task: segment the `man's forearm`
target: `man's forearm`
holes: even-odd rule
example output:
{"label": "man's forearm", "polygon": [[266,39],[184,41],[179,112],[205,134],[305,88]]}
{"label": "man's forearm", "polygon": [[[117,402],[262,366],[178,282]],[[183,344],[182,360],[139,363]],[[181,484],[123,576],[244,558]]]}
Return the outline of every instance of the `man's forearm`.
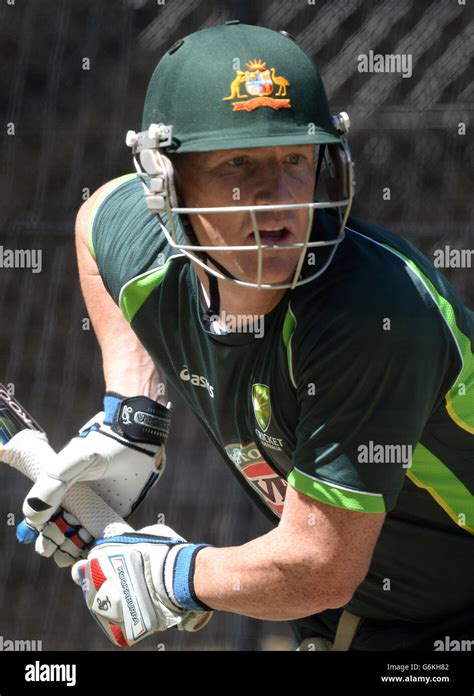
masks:
{"label": "man's forearm", "polygon": [[322,560],[319,565],[315,559],[309,563],[303,548],[299,551],[297,544],[290,546],[282,540],[281,531],[277,528],[241,546],[222,548],[205,547],[197,554],[194,576],[194,589],[198,598],[213,609],[234,612],[256,618],[270,620],[286,620],[299,618],[331,608],[343,606],[350,598],[338,592],[331,581],[330,570]]}
{"label": "man's forearm", "polygon": [[163,392],[164,386],[154,363],[143,347],[118,308],[108,294],[94,292],[94,285],[103,285],[100,276],[88,278],[87,285],[87,291],[84,287],[84,296],[92,296],[95,300],[87,303],[93,325],[101,347],[103,364],[104,377],[107,390],[118,392],[125,396],[144,395],[154,399],[157,394]]}
{"label": "man's forearm", "polygon": [[141,344],[116,305],[103,287],[100,276],[87,276],[81,275],[81,283],[84,296],[90,317],[101,348],[105,383],[107,391],[113,391],[126,396],[143,395],[166,402],[166,396],[164,392],[164,383],[152,360]]}
{"label": "man's forearm", "polygon": [[166,405],[165,383],[152,360],[123,316],[121,311],[108,293],[100,276],[96,262],[87,246],[87,230],[89,211],[86,205],[79,213],[76,225],[76,247],[81,287],[88,312],[101,349],[106,389],[127,396],[144,395],[157,400]]}

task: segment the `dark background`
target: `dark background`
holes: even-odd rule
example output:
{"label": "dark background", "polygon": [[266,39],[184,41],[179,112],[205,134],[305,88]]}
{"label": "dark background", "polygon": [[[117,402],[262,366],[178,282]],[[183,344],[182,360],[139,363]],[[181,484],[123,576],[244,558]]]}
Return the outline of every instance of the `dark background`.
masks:
{"label": "dark background", "polygon": [[[473,248],[472,203],[474,160],[472,139],[474,26],[471,0],[464,7],[455,0],[327,0],[257,1],[166,0],[163,6],[152,0],[18,0],[12,5],[0,0],[0,243],[6,248],[43,249],[43,273],[33,274],[28,269],[0,269],[2,331],[0,338],[0,381],[15,385],[16,395],[48,431],[53,447],[60,448],[80,425],[100,409],[103,387],[99,353],[92,331],[82,330],[86,313],[78,283],[73,241],[73,222],[85,189],[92,191],[107,180],[134,169],[123,139],[127,130],[140,128],[142,103],[151,72],[163,53],[182,35],[232,19],[288,30],[317,59],[333,112],[348,110],[352,121],[350,139],[357,177],[355,214],[404,235],[432,258],[435,247]],[[242,543],[269,530],[269,524],[235,483],[182,403],[177,398],[166,475],[133,520],[134,527],[152,523],[164,512],[167,523],[189,538],[222,546]],[[82,594],[69,580],[69,574],[16,543],[7,513],[19,514],[27,482],[4,466],[0,471],[0,634],[4,639],[43,640],[43,649],[111,649],[83,606]],[[135,648],[257,650],[290,648],[292,635],[286,625],[219,613],[204,632],[187,636],[173,631],[156,636]],[[357,71],[357,56],[372,50],[377,53],[413,53],[413,76],[407,80],[396,74],[364,74]],[[472,269],[445,271],[469,307],[474,305]],[[383,201],[382,188],[391,187],[391,201]],[[466,123],[467,135],[458,135],[458,123]],[[82,70],[83,57],[90,58],[90,71]],[[7,135],[7,123],[14,123],[16,135]]]}

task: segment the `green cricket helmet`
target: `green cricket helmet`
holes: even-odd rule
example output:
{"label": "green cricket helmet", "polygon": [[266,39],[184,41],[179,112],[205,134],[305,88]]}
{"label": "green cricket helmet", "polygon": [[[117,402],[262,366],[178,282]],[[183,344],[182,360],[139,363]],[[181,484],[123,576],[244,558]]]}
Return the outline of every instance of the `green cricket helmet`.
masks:
{"label": "green cricket helmet", "polygon": [[[126,142],[133,150],[136,169],[143,181],[148,208],[159,216],[161,226],[170,244],[202,266],[212,276],[245,286],[264,288],[292,288],[312,280],[326,270],[339,244],[344,238],[344,227],[352,204],[353,190],[352,161],[345,135],[350,127],[346,113],[331,117],[324,88],[318,71],[310,56],[286,33],[233,21],[194,33],[176,42],[161,59],[151,78],[146,95],[141,133],[128,131]],[[179,205],[171,161],[166,155],[194,152],[308,144],[319,146],[316,173],[317,184],[322,178],[326,179],[327,200],[315,200],[300,204],[230,206],[211,208],[187,208]],[[261,279],[263,250],[272,244],[262,244],[255,214],[259,211],[286,210],[305,207],[308,211],[308,224],[304,242],[278,245],[279,250],[301,248],[301,254],[292,280],[288,283],[264,284]],[[199,244],[186,216],[195,213],[207,214],[248,211],[257,244],[250,246],[205,247]],[[255,282],[238,280],[206,252],[243,250],[258,253],[258,270]],[[335,240],[310,241],[314,212],[318,208],[337,208],[341,226]],[[315,272],[302,278],[301,270],[308,249],[322,246],[333,247],[327,261]],[[178,235],[176,220],[183,222],[184,235]]]}

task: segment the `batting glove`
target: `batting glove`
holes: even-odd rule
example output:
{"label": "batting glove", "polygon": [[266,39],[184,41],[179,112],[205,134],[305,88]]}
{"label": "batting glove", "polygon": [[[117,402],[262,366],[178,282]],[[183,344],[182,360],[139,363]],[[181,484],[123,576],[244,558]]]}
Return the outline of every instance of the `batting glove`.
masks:
{"label": "batting glove", "polygon": [[104,399],[104,411],[99,413],[81,428],[78,436],[73,438],[58,454],[46,471],[37,480],[26,497],[23,506],[24,520],[17,526],[17,537],[21,543],[29,543],[35,539],[35,549],[40,555],[53,558],[60,567],[69,566],[85,554],[93,539],[72,515],[59,507],[67,489],[77,481],[89,481],[91,486],[121,517],[126,518],[133,512],[162,474],[166,465],[165,443],[168,437],[171,410],[144,396],[125,398],[113,393],[107,393]]}
{"label": "batting glove", "polygon": [[112,643],[121,647],[128,647],[158,631],[164,631],[176,625],[179,630],[196,631],[206,626],[212,616],[213,611],[196,597],[193,587],[193,578],[196,555],[206,544],[189,544],[173,530],[165,525],[157,524],[136,532],[97,541],[87,560],[76,563],[71,570],[74,583],[81,585],[87,606]]}

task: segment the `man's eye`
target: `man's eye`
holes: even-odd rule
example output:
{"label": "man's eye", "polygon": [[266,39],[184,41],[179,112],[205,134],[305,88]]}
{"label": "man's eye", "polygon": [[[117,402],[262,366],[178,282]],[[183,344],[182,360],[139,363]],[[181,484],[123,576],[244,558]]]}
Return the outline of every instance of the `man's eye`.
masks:
{"label": "man's eye", "polygon": [[236,166],[236,167],[240,166],[244,164],[246,159],[244,156],[237,156],[228,161],[228,163],[232,166]]}
{"label": "man's eye", "polygon": [[289,156],[289,160],[291,164],[300,164],[302,160],[302,156],[300,154],[296,153],[291,153]]}

